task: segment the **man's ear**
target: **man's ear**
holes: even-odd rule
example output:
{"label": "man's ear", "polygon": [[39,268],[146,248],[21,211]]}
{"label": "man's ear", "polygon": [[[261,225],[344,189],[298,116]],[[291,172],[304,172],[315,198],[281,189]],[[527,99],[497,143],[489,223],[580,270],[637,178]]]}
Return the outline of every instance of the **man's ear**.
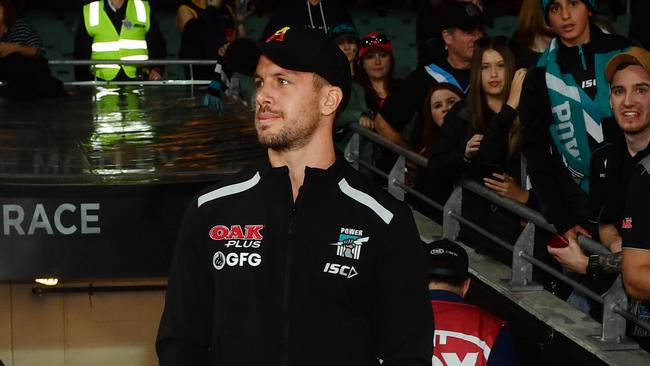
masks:
{"label": "man's ear", "polygon": [[449,45],[451,42],[452,35],[450,30],[449,29],[444,29],[446,30],[442,30],[441,34],[442,36],[443,42],[444,40],[445,45]]}
{"label": "man's ear", "polygon": [[335,114],[342,100],[343,96],[342,90],[338,87],[332,85],[323,88],[323,97],[321,107],[321,113],[324,115],[330,115]]}
{"label": "man's ear", "polygon": [[461,297],[465,297],[467,292],[469,289],[471,283],[471,279],[469,276],[463,283],[463,284],[461,287]]}

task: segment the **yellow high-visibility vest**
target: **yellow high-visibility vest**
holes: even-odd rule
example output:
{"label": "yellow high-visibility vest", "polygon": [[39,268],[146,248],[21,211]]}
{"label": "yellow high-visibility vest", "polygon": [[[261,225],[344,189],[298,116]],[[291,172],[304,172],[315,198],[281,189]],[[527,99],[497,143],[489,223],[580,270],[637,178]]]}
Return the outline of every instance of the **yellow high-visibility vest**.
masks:
{"label": "yellow high-visibility vest", "polygon": [[[85,26],[88,33],[93,40],[91,59],[96,60],[148,60],[148,52],[146,35],[150,27],[150,7],[148,1],[138,0],[127,0],[125,16],[119,34],[104,9],[104,0],[98,0],[85,5],[83,9]],[[100,64],[91,66],[91,71],[97,78],[109,81],[115,79],[121,67],[129,78],[137,78],[137,67],[132,65]]]}

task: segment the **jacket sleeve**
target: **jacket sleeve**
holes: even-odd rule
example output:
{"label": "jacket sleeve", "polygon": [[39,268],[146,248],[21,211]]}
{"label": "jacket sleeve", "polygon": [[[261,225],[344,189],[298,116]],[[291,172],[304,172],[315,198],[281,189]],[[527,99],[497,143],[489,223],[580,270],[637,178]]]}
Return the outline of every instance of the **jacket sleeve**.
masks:
{"label": "jacket sleeve", "polygon": [[194,199],[184,218],[177,241],[169,277],[164,309],[158,332],[156,343],[156,350],[161,366],[176,365],[207,365],[212,326],[212,306],[213,290],[212,279],[203,243],[199,236],[201,221],[198,212],[196,199]]}
{"label": "jacket sleeve", "polygon": [[396,131],[402,133],[405,127],[413,118],[420,109],[428,91],[428,84],[421,78],[431,78],[426,73],[423,68],[419,68],[409,74],[405,80],[400,84],[395,93],[390,94],[386,99],[379,113]]}
{"label": "jacket sleeve", "polygon": [[406,205],[401,204],[395,214],[389,226],[375,270],[374,292],[376,296],[372,317],[372,328],[375,334],[378,357],[383,360],[383,366],[431,365],[433,341],[433,312],[428,296],[424,248],[420,241],[418,232],[411,213]]}
{"label": "jacket sleeve", "polygon": [[487,361],[487,366],[513,366],[517,365],[517,360],[514,345],[514,341],[510,331],[506,326],[503,326],[497,336],[494,343]]}
{"label": "jacket sleeve", "polygon": [[499,113],[495,114],[491,120],[487,124],[485,134],[480,146],[478,153],[479,160],[487,171],[498,171],[502,172],[506,170],[508,158],[510,130],[517,115],[517,111],[505,104]]}
{"label": "jacket sleeve", "polygon": [[569,198],[565,197],[575,191],[571,185],[577,186],[572,180],[558,155],[550,155],[553,143],[550,135],[549,126],[551,122],[551,111],[544,79],[544,70],[540,68],[535,68],[528,73],[524,82],[519,111],[522,124],[522,134],[521,138],[522,150],[528,162],[527,169],[543,214],[557,229],[561,233],[578,224],[583,224],[572,214],[572,208],[567,209]]}
{"label": "jacket sleeve", "polygon": [[447,115],[436,139],[433,144],[426,171],[430,179],[447,181],[452,183],[457,181],[466,171],[471,164],[464,159],[465,146],[468,139],[466,131],[468,126],[468,122],[457,116],[461,112],[463,103],[458,103]]}
{"label": "jacket sleeve", "polygon": [[339,129],[346,128],[352,123],[358,123],[361,116],[369,110],[366,104],[364,89],[356,83],[352,83],[350,99],[345,109],[340,112],[335,121],[334,126],[335,131]]}

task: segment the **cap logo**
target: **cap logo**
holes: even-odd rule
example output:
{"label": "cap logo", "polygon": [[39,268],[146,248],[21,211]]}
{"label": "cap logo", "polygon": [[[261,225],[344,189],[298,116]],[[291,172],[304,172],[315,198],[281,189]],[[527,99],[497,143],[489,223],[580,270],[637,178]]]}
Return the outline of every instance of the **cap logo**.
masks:
{"label": "cap logo", "polygon": [[471,17],[475,17],[480,15],[480,9],[476,6],[471,3],[469,3],[465,5],[465,10],[467,15]]}
{"label": "cap logo", "polygon": [[285,37],[286,32],[291,28],[289,27],[285,27],[277,31],[266,40],[266,43],[269,43],[273,41],[279,42],[283,42]]}
{"label": "cap logo", "polygon": [[436,249],[432,249],[430,252],[431,255],[440,255],[444,253],[445,251],[444,249],[440,248],[434,248]]}

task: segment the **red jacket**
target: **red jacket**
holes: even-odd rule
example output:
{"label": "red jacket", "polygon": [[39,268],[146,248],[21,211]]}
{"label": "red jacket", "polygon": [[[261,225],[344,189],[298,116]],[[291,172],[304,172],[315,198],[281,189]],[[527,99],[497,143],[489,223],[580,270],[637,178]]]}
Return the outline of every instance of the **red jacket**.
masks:
{"label": "red jacket", "polygon": [[475,306],[466,303],[435,300],[431,301],[435,318],[434,348],[433,357],[434,355],[433,365],[444,365],[448,366],[459,365],[485,366],[497,337],[505,325],[504,321],[493,315],[486,312]]}

